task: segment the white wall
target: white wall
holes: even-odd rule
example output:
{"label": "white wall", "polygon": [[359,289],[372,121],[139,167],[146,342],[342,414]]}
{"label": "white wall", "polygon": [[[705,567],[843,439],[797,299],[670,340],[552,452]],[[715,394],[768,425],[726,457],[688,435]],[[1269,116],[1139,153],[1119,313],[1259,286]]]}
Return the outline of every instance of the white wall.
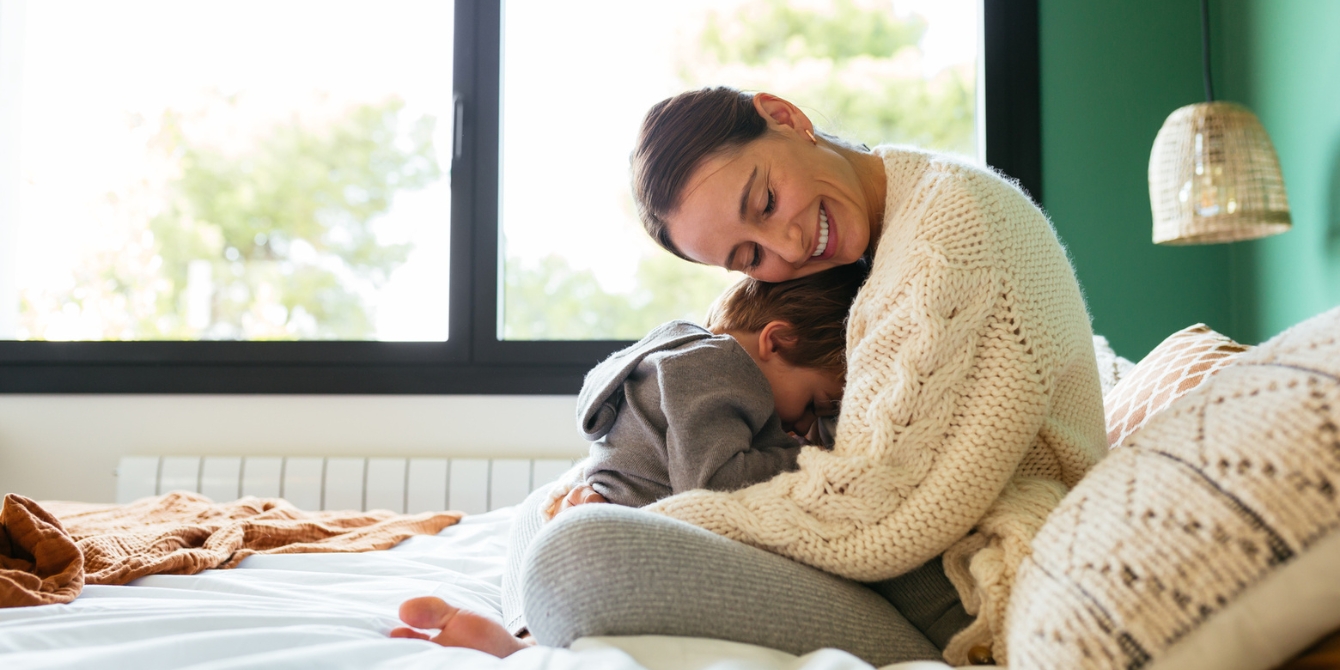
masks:
{"label": "white wall", "polygon": [[122,455],[173,455],[453,456],[572,457],[586,454],[586,444],[575,428],[575,396],[379,396],[25,395],[0,395],[0,494],[14,492],[39,500],[54,499],[111,502],[115,499],[115,466]]}

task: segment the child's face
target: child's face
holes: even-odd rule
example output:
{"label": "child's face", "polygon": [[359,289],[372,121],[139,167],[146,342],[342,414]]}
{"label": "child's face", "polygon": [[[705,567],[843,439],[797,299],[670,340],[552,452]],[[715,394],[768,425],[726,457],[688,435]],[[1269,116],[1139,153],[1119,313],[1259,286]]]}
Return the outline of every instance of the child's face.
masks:
{"label": "child's face", "polygon": [[775,356],[764,362],[760,362],[760,367],[771,386],[777,411],[784,429],[799,435],[806,435],[813,426],[818,416],[830,416],[838,414],[838,403],[843,395],[843,378],[835,373],[815,368],[794,366],[779,356]]}

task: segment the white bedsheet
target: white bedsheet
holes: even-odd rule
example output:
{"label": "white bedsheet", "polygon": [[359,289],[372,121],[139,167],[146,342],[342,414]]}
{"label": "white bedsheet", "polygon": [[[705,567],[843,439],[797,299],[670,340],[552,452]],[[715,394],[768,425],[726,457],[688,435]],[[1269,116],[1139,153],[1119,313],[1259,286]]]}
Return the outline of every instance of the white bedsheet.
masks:
{"label": "white bedsheet", "polygon": [[[504,544],[511,508],[471,517],[433,537],[414,537],[391,550],[371,553],[252,556],[234,570],[213,570],[190,576],[161,575],[143,578],[127,586],[87,586],[78,600],[66,605],[0,609],[0,668],[11,670],[34,668],[196,668],[472,668],[508,670],[627,669],[869,670],[870,666],[843,652],[825,649],[799,658],[770,649],[712,640],[652,636],[579,639],[571,649],[532,648],[501,660],[471,650],[443,648],[425,641],[388,639],[400,603],[415,596],[434,595],[461,606],[498,616]],[[896,666],[899,670],[945,670],[940,663],[909,663]]]}

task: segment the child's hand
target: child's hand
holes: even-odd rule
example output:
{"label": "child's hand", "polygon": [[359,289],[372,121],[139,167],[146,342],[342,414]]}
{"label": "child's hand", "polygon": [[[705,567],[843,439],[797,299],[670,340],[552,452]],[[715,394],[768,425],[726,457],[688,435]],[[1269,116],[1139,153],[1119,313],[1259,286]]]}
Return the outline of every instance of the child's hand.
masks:
{"label": "child's hand", "polygon": [[551,489],[549,496],[550,504],[542,508],[542,515],[546,521],[550,520],[559,513],[563,511],[579,505],[593,503],[609,503],[606,498],[589,485],[584,484],[570,485],[560,484]]}

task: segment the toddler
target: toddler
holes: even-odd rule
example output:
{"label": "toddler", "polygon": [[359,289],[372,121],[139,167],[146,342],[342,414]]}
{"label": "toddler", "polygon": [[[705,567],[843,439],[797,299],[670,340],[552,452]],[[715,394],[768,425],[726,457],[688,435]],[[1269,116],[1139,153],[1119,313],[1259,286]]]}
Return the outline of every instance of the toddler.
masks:
{"label": "toddler", "polygon": [[[640,507],[676,493],[695,489],[736,490],[796,468],[797,454],[806,441],[822,444],[831,432],[822,422],[837,415],[845,374],[846,317],[856,293],[869,271],[865,263],[856,263],[775,285],[745,278],[728,289],[709,310],[705,328],[680,320],[660,325],[639,342],[612,355],[589,372],[578,399],[579,429],[592,444],[575,482],[556,485],[538,508],[545,519],[577,503],[606,502]],[[451,606],[436,598],[418,598],[402,604],[402,619],[413,627],[442,629],[434,638],[404,627],[391,635],[429,639],[448,646],[464,646],[504,656],[528,644],[514,636],[524,630],[517,590],[519,558],[540,524],[535,509],[523,503],[514,527],[503,597],[505,627],[487,618]]]}
{"label": "toddler", "polygon": [[[638,343],[609,357],[588,374],[579,397],[579,429],[592,442],[581,480],[608,502],[639,507],[673,494],[693,489],[736,490],[794,469],[804,435],[822,444],[821,419],[835,417],[842,391],[845,362],[845,318],[866,271],[858,264],[779,284],[744,279],[727,290],[710,309],[705,327],[675,320],[657,328]],[[566,486],[551,492],[551,505],[569,493]]]}

